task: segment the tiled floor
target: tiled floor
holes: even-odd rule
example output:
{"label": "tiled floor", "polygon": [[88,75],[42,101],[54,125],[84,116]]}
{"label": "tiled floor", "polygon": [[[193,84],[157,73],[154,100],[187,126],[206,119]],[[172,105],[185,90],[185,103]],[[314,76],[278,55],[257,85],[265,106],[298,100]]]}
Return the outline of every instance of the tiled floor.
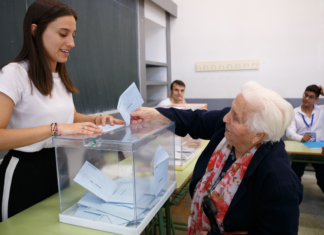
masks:
{"label": "tiled floor", "polygon": [[300,206],[299,234],[300,235],[324,235],[324,195],[316,183],[315,172],[306,172],[302,178],[302,182],[304,186],[304,190],[303,201]]}
{"label": "tiled floor", "polygon": [[[300,212],[299,231],[298,235],[324,235],[324,195],[317,185],[316,183],[315,172],[305,172],[305,173],[302,179],[302,182],[304,186],[304,196],[303,201],[300,206]],[[173,221],[187,223],[188,216],[190,209],[191,201],[189,193],[184,199],[179,206],[173,206],[171,209],[172,217]],[[176,230],[176,235],[186,235],[186,232]]]}

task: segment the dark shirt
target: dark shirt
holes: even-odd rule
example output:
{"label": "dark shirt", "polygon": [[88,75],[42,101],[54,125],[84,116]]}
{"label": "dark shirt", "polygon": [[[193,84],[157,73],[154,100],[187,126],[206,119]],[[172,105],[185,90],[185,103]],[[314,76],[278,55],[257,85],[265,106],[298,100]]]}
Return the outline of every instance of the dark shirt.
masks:
{"label": "dark shirt", "polygon": [[[300,181],[292,170],[290,166],[289,158],[285,148],[284,142],[281,140],[273,143],[268,142],[260,146],[254,154],[238,189],[224,217],[224,228],[225,232],[243,231],[249,231],[248,235],[298,235],[299,210],[299,205],[302,200],[303,188]],[[224,137],[225,129],[224,116],[229,112],[230,108],[226,108],[220,111],[190,110],[167,109],[157,108],[160,113],[172,121],[174,121],[176,126],[175,133],[180,136],[184,136],[188,134],[195,139],[208,139],[209,143],[199,157],[194,169],[189,189],[191,197],[197,184],[203,176],[205,172],[211,156],[217,146]]]}

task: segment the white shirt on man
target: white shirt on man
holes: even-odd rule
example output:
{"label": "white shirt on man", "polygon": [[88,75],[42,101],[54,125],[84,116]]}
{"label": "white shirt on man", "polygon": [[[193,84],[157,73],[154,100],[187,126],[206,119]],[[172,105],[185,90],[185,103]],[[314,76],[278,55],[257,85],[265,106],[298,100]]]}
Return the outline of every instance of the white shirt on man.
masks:
{"label": "white shirt on man", "polygon": [[[324,105],[320,105],[320,106],[314,104],[314,109],[313,109],[311,117],[309,117],[301,110],[301,106],[298,107],[294,109],[295,115],[295,116],[291,124],[287,129],[286,131],[286,135],[289,140],[301,141],[306,132],[315,132],[316,134],[316,141],[323,140],[324,140]],[[312,119],[312,115],[313,117],[313,123],[311,126]],[[305,118],[305,123],[304,121]],[[308,125],[309,127],[306,126]]]}
{"label": "white shirt on man", "polygon": [[58,74],[59,73],[52,73],[54,82],[51,96],[45,96],[40,93],[36,87],[32,83],[32,91],[27,71],[28,63],[24,62],[25,63],[11,63],[5,66],[0,73],[0,91],[10,97],[15,104],[7,129],[31,128],[43,125],[48,125],[49,138],[34,144],[27,146],[14,149],[25,152],[33,152],[41,150],[43,148],[52,148],[52,139],[50,136],[51,129],[50,124],[55,122],[60,123],[73,123],[74,117],[74,105],[71,92],[67,91]]}
{"label": "white shirt on man", "polygon": [[167,99],[161,101],[157,106],[158,107],[165,107],[173,104],[171,100],[169,99],[171,98],[167,98]]}

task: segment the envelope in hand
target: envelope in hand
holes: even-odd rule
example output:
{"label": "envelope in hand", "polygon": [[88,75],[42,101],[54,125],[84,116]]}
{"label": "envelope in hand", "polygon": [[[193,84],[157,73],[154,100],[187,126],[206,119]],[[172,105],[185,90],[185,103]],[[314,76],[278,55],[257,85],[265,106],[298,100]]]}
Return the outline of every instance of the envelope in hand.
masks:
{"label": "envelope in hand", "polygon": [[130,124],[130,113],[136,111],[144,102],[139,91],[136,86],[134,82],[122,93],[122,94],[119,99],[118,103],[117,108],[124,120],[127,126],[131,125]]}

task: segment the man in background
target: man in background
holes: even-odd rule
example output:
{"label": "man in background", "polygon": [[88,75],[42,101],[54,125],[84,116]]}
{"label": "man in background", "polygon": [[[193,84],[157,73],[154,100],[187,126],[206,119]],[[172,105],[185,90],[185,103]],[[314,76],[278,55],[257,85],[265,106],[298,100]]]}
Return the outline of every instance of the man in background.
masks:
{"label": "man in background", "polygon": [[168,106],[174,104],[186,104],[186,102],[184,98],[185,86],[184,82],[183,82],[180,80],[177,80],[173,81],[170,87],[170,93],[171,93],[170,97],[166,99],[161,101],[157,106],[159,107],[163,107]]}
{"label": "man in background", "polygon": [[[315,104],[319,99],[320,94],[324,95],[323,91],[321,86],[313,85],[309,85],[306,89],[303,95],[302,105],[294,109],[295,113],[295,116],[290,126],[287,128],[286,133],[287,138],[290,140],[305,142],[313,142],[317,141],[324,140],[324,105],[319,105],[319,106]],[[312,163],[316,173],[317,183],[323,192],[324,194],[324,164],[316,164]],[[307,163],[297,162],[292,162],[291,166],[294,171],[300,180],[304,172]]]}

